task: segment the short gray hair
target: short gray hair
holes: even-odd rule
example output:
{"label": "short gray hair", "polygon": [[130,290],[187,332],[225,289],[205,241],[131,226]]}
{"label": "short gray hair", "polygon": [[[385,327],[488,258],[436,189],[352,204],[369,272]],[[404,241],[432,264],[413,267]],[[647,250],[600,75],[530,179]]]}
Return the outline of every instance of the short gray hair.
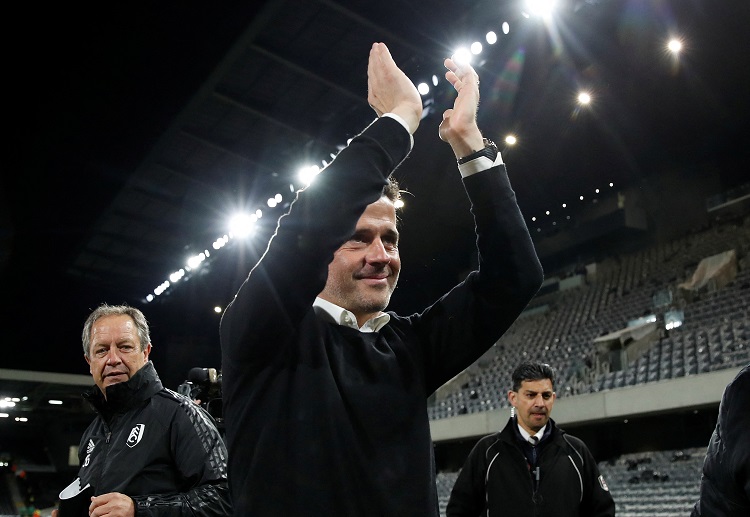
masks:
{"label": "short gray hair", "polygon": [[130,316],[136,326],[140,343],[140,351],[144,351],[146,346],[150,343],[150,334],[149,325],[144,314],[139,309],[126,305],[110,305],[103,303],[92,312],[85,321],[82,334],[82,343],[85,357],[90,357],[91,332],[94,324],[98,319],[108,316],[125,315]]}

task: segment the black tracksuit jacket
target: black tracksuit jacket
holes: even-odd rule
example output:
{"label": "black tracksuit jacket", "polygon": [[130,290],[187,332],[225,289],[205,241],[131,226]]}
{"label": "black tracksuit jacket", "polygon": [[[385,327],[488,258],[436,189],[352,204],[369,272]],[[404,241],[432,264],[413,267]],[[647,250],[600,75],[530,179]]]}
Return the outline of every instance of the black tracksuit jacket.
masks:
{"label": "black tracksuit jacket", "polygon": [[83,434],[79,448],[81,486],[92,485],[95,496],[117,491],[134,499],[136,517],[181,516],[217,516],[232,515],[229,499],[226,465],[227,453],[225,445],[210,415],[188,398],[163,387],[150,360],[130,380],[107,387],[107,401],[96,386],[84,396],[99,414]]}
{"label": "black tracksuit jacket", "polygon": [[495,517],[514,516],[537,517],[610,517],[615,516],[615,504],[593,457],[584,443],[579,439],[566,433],[550,419],[548,425],[552,426],[550,437],[542,440],[537,464],[539,482],[535,482],[536,470],[531,468],[522,449],[518,434],[513,426],[517,426],[516,420],[512,417],[501,432],[486,436],[477,443],[469,455],[453,487],[447,508],[446,517]]}

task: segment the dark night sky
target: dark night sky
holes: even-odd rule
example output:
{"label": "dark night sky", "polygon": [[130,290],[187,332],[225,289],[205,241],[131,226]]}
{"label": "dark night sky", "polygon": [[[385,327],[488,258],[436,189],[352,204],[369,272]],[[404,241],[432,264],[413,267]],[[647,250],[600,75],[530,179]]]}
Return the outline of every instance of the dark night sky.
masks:
{"label": "dark night sky", "polygon": [[[4,121],[12,143],[7,149],[0,193],[0,233],[3,303],[2,312],[6,349],[0,368],[89,373],[78,348],[80,328],[90,309],[103,299],[118,303],[118,293],[97,288],[64,273],[92,224],[245,28],[258,6],[253,2],[232,1],[207,7],[199,2],[162,2],[140,6],[84,8],[73,4],[27,7],[17,21],[24,29],[6,49],[7,110],[14,116]],[[518,129],[531,143],[506,154],[516,192],[528,210],[542,209],[544,203],[574,197],[582,185],[599,181],[604,174],[621,184],[636,184],[666,168],[716,167],[727,187],[748,180],[750,62],[746,55],[750,42],[748,3],[719,1],[613,2],[612,14],[590,25],[584,9],[570,31],[559,35],[568,51],[563,57],[533,47],[554,47],[549,39],[530,40],[512,114]],[[185,309],[200,302],[200,289],[176,293],[171,303],[149,309],[154,341],[153,359],[170,385],[194,366],[218,367],[218,315]],[[434,297],[434,290],[425,287],[429,281],[441,289],[459,276],[446,259],[445,272],[434,266],[426,277],[418,273],[427,261],[412,249],[413,273],[395,294],[393,309],[410,311]],[[596,86],[596,114],[575,114],[569,107],[545,108],[541,106],[564,106],[566,70],[587,61],[581,76]],[[673,66],[656,37],[672,30],[685,34],[686,48],[678,66]],[[446,150],[432,151],[436,138],[421,131],[416,144],[427,142],[412,160],[451,159]],[[471,233],[463,243],[462,258],[471,255]],[[561,124],[576,124],[577,130],[559,134]],[[429,229],[415,225],[410,231],[415,238]],[[555,163],[539,165],[546,154],[555,155]],[[448,182],[435,188],[449,191],[459,184]]]}

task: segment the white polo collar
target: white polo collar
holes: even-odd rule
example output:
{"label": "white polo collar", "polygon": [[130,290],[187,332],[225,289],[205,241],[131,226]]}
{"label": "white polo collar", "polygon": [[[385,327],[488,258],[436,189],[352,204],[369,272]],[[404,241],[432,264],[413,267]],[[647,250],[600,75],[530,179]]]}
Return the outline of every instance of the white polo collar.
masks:
{"label": "white polo collar", "polygon": [[350,311],[316,296],[313,306],[317,314],[328,317],[334,323],[344,326],[356,329],[365,333],[377,332],[385,326],[390,320],[390,316],[386,313],[382,313],[368,320],[360,327],[358,326],[356,316]]}

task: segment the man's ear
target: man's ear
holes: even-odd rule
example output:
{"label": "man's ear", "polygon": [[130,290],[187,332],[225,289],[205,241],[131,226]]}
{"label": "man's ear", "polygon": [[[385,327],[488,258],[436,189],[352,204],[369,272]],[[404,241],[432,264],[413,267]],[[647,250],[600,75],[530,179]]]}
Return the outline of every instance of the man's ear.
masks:
{"label": "man's ear", "polygon": [[148,343],[143,352],[145,354],[144,357],[146,361],[148,361],[149,355],[152,347],[151,343]]}
{"label": "man's ear", "polygon": [[511,405],[511,406],[515,407],[516,403],[516,397],[517,393],[509,389],[507,398]]}

